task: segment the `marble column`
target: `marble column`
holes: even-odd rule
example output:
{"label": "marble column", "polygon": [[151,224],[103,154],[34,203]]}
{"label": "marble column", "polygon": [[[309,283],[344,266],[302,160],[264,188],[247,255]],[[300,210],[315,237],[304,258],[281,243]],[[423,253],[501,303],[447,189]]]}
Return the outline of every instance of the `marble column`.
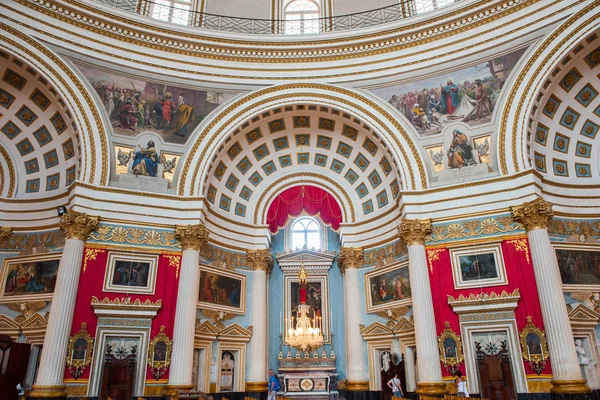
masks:
{"label": "marble column", "polygon": [[524,225],[527,233],[533,266],[547,339],[553,375],[551,392],[556,393],[584,393],[590,391],[581,372],[574,343],[572,330],[564,300],[561,277],[557,259],[548,234],[547,226],[553,214],[552,206],[540,198],[517,207],[511,207],[513,218],[518,222]]}
{"label": "marble column", "polygon": [[364,253],[362,248],[340,248],[338,259],[338,264],[344,275],[344,310],[346,342],[346,390],[351,391],[369,391],[368,373],[366,367],[365,356],[366,352],[364,342],[360,332],[361,316],[364,305],[360,303],[360,298],[357,294],[362,290],[358,275],[358,267],[364,259]]}
{"label": "marble column", "polygon": [[164,394],[171,397],[177,398],[180,390],[188,390],[193,388],[192,381],[195,327],[196,319],[196,307],[199,290],[200,271],[199,266],[199,251],[208,241],[208,232],[202,223],[198,225],[175,226],[175,235],[182,247],[182,252],[173,335],[172,359],[169,372],[169,381],[165,389]]}
{"label": "marble column", "polygon": [[251,392],[266,392],[268,387],[267,383],[268,379],[268,331],[267,316],[268,312],[267,303],[267,278],[272,268],[273,263],[271,254],[268,249],[263,249],[259,250],[248,250],[246,255],[248,266],[253,270],[251,279],[250,324],[254,330],[249,345],[247,360],[247,372],[246,391]]}
{"label": "marble column", "polygon": [[45,335],[43,349],[41,355],[37,378],[29,397],[34,398],[38,397],[49,398],[66,396],[65,387],[63,382],[66,363],[67,349],[72,324],[85,243],[90,234],[98,227],[100,218],[71,210],[62,215],[59,227],[63,230],[66,239],[60,262]]}
{"label": "marble column", "polygon": [[430,220],[414,220],[404,219],[401,223],[399,229],[399,235],[406,243],[408,247],[409,275],[411,288],[416,348],[418,354],[417,365],[419,376],[416,392],[422,395],[440,395],[447,392],[445,384],[442,379],[441,368],[437,343],[437,338],[431,289],[428,270],[426,252],[424,244],[426,236],[430,234],[432,228]]}
{"label": "marble column", "polygon": [[415,363],[414,355],[414,351],[413,347],[406,346],[405,350],[405,354],[406,388],[407,392],[414,392],[416,389]]}

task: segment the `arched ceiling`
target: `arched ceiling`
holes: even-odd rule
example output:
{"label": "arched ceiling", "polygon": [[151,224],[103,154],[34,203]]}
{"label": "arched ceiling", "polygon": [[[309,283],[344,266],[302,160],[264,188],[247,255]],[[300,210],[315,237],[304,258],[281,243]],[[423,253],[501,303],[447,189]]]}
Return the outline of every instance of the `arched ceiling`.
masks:
{"label": "arched ceiling", "polygon": [[0,163],[3,167],[0,176],[0,195],[4,197],[29,197],[36,198],[53,196],[64,192],[77,178],[77,166],[79,157],[77,136],[71,122],[71,114],[57,92],[47,80],[28,65],[19,59],[0,51]]}
{"label": "arched ceiling", "polygon": [[[354,216],[346,215],[345,223],[356,215],[358,220],[367,219],[391,208],[396,202],[400,192],[401,182],[395,161],[377,133],[361,121],[349,114],[334,108],[307,104],[275,108],[251,119],[238,128],[226,139],[213,159],[204,187],[206,197],[215,211],[222,215],[244,220],[250,223],[265,223],[262,214],[256,218],[254,209],[261,195],[272,190],[282,177],[295,176],[297,184],[310,177],[320,177],[330,183],[323,185],[341,201],[343,209],[354,209]],[[260,204],[266,209],[269,204]]]}
{"label": "arched ceiling", "polygon": [[528,141],[533,165],[548,180],[565,183],[588,184],[600,182],[599,146],[600,114],[600,39],[597,31],[574,47],[552,71],[538,95],[533,109]]}

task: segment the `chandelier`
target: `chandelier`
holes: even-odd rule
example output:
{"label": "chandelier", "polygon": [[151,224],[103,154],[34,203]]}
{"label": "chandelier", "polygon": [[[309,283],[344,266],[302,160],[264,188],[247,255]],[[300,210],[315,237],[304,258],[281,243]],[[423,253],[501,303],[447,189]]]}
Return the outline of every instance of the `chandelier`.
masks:
{"label": "chandelier", "polygon": [[[286,344],[295,348],[300,349],[304,352],[319,348],[323,345],[323,336],[321,331],[322,327],[322,321],[321,317],[315,315],[315,311],[312,312],[314,318],[310,318],[311,305],[306,304],[307,293],[306,292],[307,274],[303,263],[299,274],[300,292],[300,303],[298,306],[296,321],[292,315],[289,324],[289,328],[286,332],[285,339]],[[286,317],[286,326],[288,322]]]}

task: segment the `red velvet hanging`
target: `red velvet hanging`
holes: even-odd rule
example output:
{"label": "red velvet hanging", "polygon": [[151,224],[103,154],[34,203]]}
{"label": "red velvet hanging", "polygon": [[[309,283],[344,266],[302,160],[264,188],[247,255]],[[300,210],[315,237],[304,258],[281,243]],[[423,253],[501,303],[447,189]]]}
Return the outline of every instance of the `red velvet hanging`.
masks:
{"label": "red velvet hanging", "polygon": [[301,215],[304,210],[310,216],[318,215],[325,224],[329,225],[336,231],[342,221],[342,215],[340,206],[334,197],[323,189],[312,186],[297,186],[288,189],[279,194],[273,201],[269,207],[267,215],[267,223],[271,232],[275,233],[280,228],[285,226],[289,217],[293,217]]}

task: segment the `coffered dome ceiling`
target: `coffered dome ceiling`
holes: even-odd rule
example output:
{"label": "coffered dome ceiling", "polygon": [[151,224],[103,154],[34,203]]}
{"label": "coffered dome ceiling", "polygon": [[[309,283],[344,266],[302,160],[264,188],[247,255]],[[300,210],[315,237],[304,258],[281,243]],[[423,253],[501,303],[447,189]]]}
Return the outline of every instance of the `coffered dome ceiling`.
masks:
{"label": "coffered dome ceiling", "polygon": [[529,140],[533,162],[536,170],[544,174],[546,178],[557,182],[587,184],[600,182],[599,150],[600,106],[600,39],[597,31],[577,45],[556,67],[548,78],[536,99],[530,123]]}
{"label": "coffered dome ceiling", "polygon": [[30,197],[35,198],[53,196],[61,193],[75,181],[77,175],[78,151],[78,143],[71,119],[71,113],[65,109],[65,104],[51,84],[35,70],[20,60],[0,51],[0,197]]}
{"label": "coffered dome ceiling", "polygon": [[[258,202],[263,210],[268,206],[268,199],[261,199],[264,193],[281,190],[295,184],[299,185],[311,178],[326,182],[340,201],[346,217],[345,222],[367,219],[391,208],[396,202],[400,192],[401,184],[395,161],[377,133],[361,121],[346,113],[333,108],[313,105],[296,105],[273,109],[251,119],[235,130],[220,148],[213,161],[205,183],[205,196],[219,214],[243,219],[251,223],[264,224],[264,216],[255,214],[254,209]],[[284,176],[289,184],[277,186]]]}

